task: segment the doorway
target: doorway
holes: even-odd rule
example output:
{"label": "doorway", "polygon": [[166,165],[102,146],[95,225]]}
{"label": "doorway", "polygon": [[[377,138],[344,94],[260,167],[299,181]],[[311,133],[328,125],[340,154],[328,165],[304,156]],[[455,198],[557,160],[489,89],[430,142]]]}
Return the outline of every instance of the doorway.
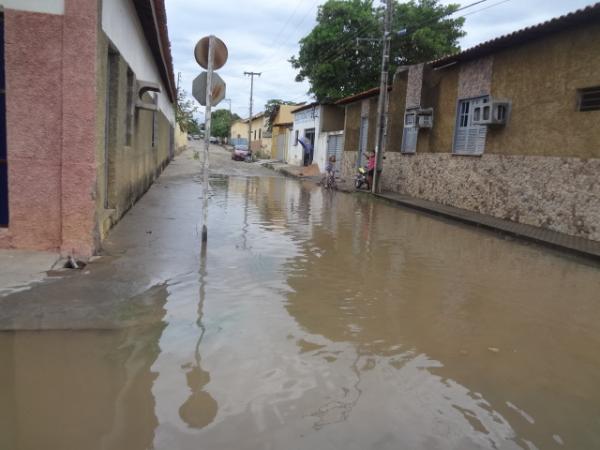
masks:
{"label": "doorway", "polygon": [[310,144],[310,150],[307,156],[307,158],[305,158],[305,165],[307,166],[312,164],[314,155],[315,133],[315,129],[313,128],[311,129],[306,129],[304,133],[305,138]]}

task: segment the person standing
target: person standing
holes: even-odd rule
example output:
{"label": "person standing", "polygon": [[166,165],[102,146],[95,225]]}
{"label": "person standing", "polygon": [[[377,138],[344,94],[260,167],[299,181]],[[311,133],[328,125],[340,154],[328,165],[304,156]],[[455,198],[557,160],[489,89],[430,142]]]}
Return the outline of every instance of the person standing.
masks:
{"label": "person standing", "polygon": [[370,154],[364,154],[364,156],[368,158],[367,167],[367,180],[369,189],[371,189],[373,181],[374,176],[375,166],[376,155],[375,151],[372,151],[368,153]]}
{"label": "person standing", "polygon": [[312,146],[309,140],[304,135],[299,141],[299,142],[303,148],[304,153],[303,154],[303,166],[308,166],[309,160],[310,162],[310,157],[312,150]]}

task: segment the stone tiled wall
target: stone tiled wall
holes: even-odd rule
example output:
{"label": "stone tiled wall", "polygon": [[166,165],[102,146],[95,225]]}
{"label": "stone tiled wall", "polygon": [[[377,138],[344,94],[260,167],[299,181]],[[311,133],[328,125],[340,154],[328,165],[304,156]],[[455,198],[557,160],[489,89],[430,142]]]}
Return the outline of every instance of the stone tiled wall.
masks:
{"label": "stone tiled wall", "polygon": [[600,178],[600,159],[523,156],[484,155],[480,158],[458,157],[447,154],[428,154],[404,155],[397,153],[387,153],[382,180],[382,189],[396,192],[521,223],[542,227],[571,235],[600,241]]}
{"label": "stone tiled wall", "polygon": [[416,65],[410,65],[408,73],[408,79],[406,97],[406,108],[412,108],[421,106],[421,99],[423,84],[424,64],[418,64]]}
{"label": "stone tiled wall", "polygon": [[458,86],[458,99],[477,97],[490,94],[492,81],[493,67],[493,56],[486,57],[461,64],[460,68]]}
{"label": "stone tiled wall", "polygon": [[344,180],[352,180],[356,172],[356,164],[358,152],[354,151],[344,151],[342,155],[341,168],[341,178]]}

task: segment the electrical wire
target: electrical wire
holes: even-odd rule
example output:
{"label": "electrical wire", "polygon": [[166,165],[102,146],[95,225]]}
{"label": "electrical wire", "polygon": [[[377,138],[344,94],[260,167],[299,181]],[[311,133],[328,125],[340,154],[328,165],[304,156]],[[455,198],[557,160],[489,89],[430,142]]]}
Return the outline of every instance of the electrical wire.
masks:
{"label": "electrical wire", "polygon": [[[342,45],[338,45],[332,51],[321,56],[321,59],[326,59],[331,62],[334,62],[346,57],[347,52],[354,46],[357,38],[361,37],[360,35],[368,31],[369,25],[357,29],[351,36],[345,37],[340,41]],[[472,7],[485,3],[490,0],[479,0],[464,6],[463,6],[448,14],[443,15],[434,19],[420,23],[415,27],[413,32],[430,24],[435,24],[445,18],[450,17],[460,11],[463,11]],[[456,18],[456,19],[465,17],[491,8],[510,1],[511,0],[502,0],[502,1],[495,3],[483,8],[464,14]],[[292,101],[303,101],[309,99],[310,101],[310,95],[307,93],[306,97],[299,97],[289,100]],[[270,67],[275,67],[273,64],[262,71],[268,71]],[[310,8],[303,17],[304,21],[310,10]],[[274,55],[270,58],[265,61],[273,59]]]}
{"label": "electrical wire", "polygon": [[[356,36],[352,36],[351,40],[339,46],[333,51],[322,56],[321,59],[326,59],[331,62],[334,62],[344,57],[345,58],[348,51],[354,43]],[[418,24],[415,28],[413,32],[424,27],[438,22],[445,17],[449,17],[459,11],[465,10],[467,9],[489,1],[490,0],[480,0],[461,7],[449,14]],[[501,1],[475,11],[464,14],[455,18],[463,18],[467,16],[499,5],[507,2],[511,0],[503,0]]]}

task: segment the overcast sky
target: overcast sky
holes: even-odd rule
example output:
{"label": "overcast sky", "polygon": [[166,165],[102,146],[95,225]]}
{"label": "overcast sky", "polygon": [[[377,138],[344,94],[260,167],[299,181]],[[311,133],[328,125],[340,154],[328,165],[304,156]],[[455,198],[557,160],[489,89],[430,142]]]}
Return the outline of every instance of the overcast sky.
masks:
{"label": "overcast sky", "polygon": [[[166,0],[169,34],[171,41],[175,73],[181,72],[181,86],[190,94],[192,81],[201,71],[193,56],[193,48],[198,39],[212,33],[225,42],[229,51],[229,59],[219,73],[227,85],[227,98],[231,99],[231,109],[243,117],[248,117],[250,78],[243,75],[244,71],[263,72],[259,78],[255,77],[254,92],[254,112],[261,111],[268,99],[275,98],[297,101],[311,101],[307,94],[309,84],[295,82],[295,71],[287,61],[292,55],[297,54],[299,40],[309,32],[315,24],[317,7],[326,0],[225,0],[212,2],[193,0]],[[487,0],[481,4],[467,9],[457,14],[464,14],[466,20],[464,28],[467,34],[459,44],[464,49],[503,34],[538,23],[594,3],[590,0]],[[465,6],[476,1],[472,0],[459,1],[444,0],[440,3],[459,3]],[[229,108],[228,102],[222,102],[217,108]]]}

